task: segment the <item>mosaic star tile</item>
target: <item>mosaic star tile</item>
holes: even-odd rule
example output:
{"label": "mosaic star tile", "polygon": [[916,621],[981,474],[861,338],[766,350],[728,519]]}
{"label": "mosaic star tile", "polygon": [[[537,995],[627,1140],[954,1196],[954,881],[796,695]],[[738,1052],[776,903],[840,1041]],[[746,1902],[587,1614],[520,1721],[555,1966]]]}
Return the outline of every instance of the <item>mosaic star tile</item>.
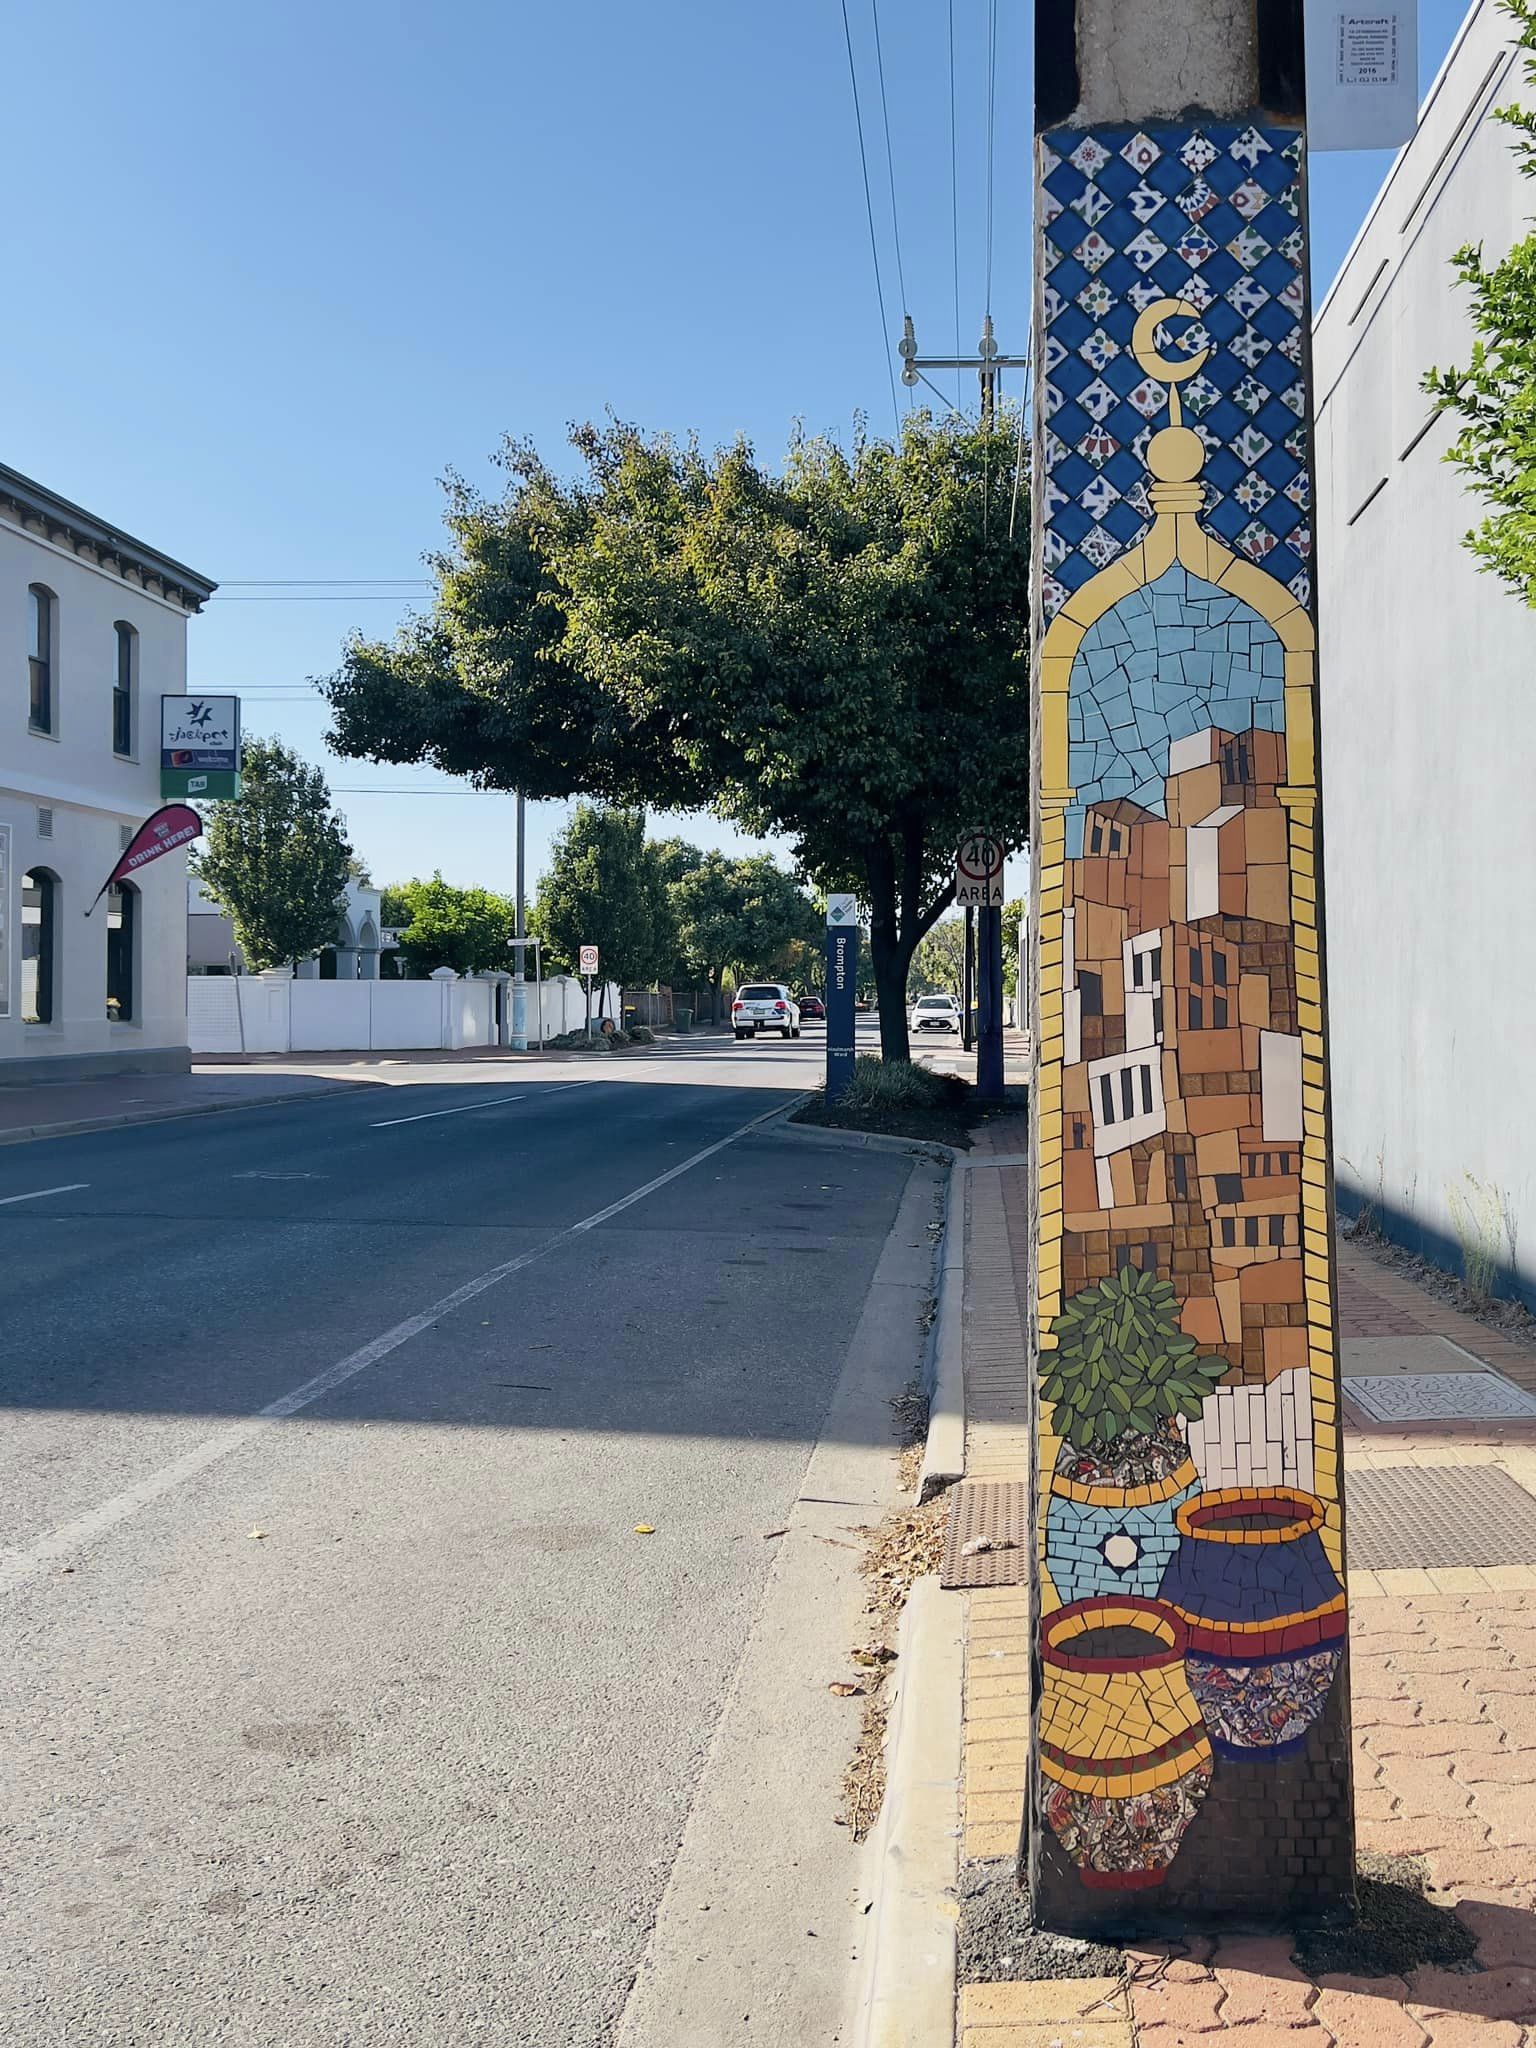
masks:
{"label": "mosaic star tile", "polygon": [[1065,528],[1040,595],[1047,619],[1091,576],[1143,538],[1149,519],[1142,457],[1151,431],[1167,422],[1167,388],[1142,376],[1129,349],[1139,312],[1164,297],[1181,297],[1200,313],[1200,336],[1186,323],[1171,345],[1191,349],[1210,341],[1211,358],[1183,390],[1185,416],[1208,449],[1202,522],[1213,535],[1291,588],[1309,587],[1310,536],[1303,519],[1310,500],[1302,373],[1306,292],[1299,210],[1300,148],[1293,131],[1212,122],[1192,132],[1181,126],[1050,132],[1039,144],[1043,189],[1040,229],[1049,273],[1040,341],[1043,480],[1058,524],[1069,505],[1082,514]]}

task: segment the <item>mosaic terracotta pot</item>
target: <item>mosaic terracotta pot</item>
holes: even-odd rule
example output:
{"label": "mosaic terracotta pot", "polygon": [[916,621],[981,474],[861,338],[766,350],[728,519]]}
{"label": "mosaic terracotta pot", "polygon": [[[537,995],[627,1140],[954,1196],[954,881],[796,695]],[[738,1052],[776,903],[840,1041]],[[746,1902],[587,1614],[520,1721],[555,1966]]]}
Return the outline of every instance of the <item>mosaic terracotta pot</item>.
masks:
{"label": "mosaic terracotta pot", "polygon": [[1155,1598],[1179,1544],[1178,1509],[1200,1491],[1199,1474],[1187,1455],[1170,1475],[1138,1485],[1077,1481],[1058,1470],[1052,1474],[1046,1526],[1046,1559],[1052,1582],[1064,1603],[1120,1595]]}
{"label": "mosaic terracotta pot", "polygon": [[1347,1624],[1344,1592],[1322,1544],[1323,1503],[1311,1494],[1284,1486],[1211,1490],[1178,1509],[1180,1545],[1163,1581],[1162,1595],[1188,1629],[1188,1679],[1220,1754],[1257,1760],[1275,1759],[1298,1750],[1324,1707],[1343,1655]]}
{"label": "mosaic terracotta pot", "polygon": [[1088,1887],[1117,1890],[1145,1889],[1161,1883],[1209,1789],[1213,1771],[1211,1746],[1184,1671],[1185,1629],[1175,1613],[1160,1602],[1107,1597],[1076,1602],[1045,1617],[1041,1624],[1040,1769],[1045,1780],[1045,1818]]}

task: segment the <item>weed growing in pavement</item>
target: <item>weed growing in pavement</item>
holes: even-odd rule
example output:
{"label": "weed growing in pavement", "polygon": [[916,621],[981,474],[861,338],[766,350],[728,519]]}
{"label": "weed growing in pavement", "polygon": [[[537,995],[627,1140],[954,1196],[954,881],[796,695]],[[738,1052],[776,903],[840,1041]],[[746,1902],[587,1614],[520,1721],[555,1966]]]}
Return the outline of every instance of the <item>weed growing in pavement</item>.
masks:
{"label": "weed growing in pavement", "polygon": [[1462,1253],[1464,1282],[1475,1303],[1483,1304],[1490,1300],[1506,1249],[1510,1268],[1514,1268],[1518,1228],[1507,1194],[1493,1182],[1483,1183],[1467,1170],[1459,1183],[1447,1187],[1447,1199],[1453,1226]]}

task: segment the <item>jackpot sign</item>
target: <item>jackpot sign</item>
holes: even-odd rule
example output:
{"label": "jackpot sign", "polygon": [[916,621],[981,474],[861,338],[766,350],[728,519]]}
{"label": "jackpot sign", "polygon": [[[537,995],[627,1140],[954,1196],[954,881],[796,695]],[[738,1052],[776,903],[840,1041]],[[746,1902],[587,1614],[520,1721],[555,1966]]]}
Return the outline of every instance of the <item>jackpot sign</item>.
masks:
{"label": "jackpot sign", "polygon": [[230,696],[163,696],[161,700],[161,795],[167,798],[197,796],[207,799],[230,798],[239,795],[240,745],[240,700]]}

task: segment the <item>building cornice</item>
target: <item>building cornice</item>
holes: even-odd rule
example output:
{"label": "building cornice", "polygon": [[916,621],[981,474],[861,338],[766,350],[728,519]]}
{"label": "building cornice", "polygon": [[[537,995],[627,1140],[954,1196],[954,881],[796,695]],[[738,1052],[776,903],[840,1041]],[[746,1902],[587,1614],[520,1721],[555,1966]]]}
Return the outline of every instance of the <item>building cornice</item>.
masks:
{"label": "building cornice", "polygon": [[19,473],[0,463],[0,513],[33,539],[38,539],[100,571],[190,614],[199,611],[217,587],[215,582],[97,518]]}

